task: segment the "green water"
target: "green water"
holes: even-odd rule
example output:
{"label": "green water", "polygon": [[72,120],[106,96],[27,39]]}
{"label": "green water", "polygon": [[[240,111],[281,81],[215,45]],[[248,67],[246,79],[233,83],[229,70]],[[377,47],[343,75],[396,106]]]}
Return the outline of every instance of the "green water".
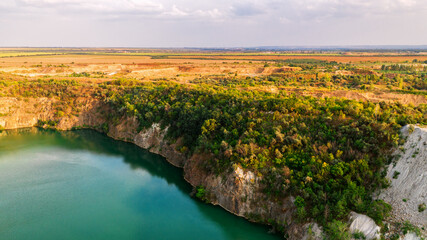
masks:
{"label": "green water", "polygon": [[150,153],[131,144],[115,141],[96,132],[87,130],[83,131],[64,132],[44,131],[33,129],[16,131],[6,131],[0,134],[0,240],[40,239],[47,240],[84,239],[214,239],[279,239],[279,237],[268,233],[268,228],[250,223],[227,212],[223,209],[202,203],[189,196],[191,188],[183,179],[181,170],[172,166],[161,157]]}

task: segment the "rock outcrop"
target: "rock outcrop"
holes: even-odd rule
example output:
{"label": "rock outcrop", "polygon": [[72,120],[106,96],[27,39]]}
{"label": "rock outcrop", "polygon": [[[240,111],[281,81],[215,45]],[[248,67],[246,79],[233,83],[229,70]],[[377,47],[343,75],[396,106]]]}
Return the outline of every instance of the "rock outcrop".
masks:
{"label": "rock outcrop", "polygon": [[0,125],[6,129],[13,129],[29,127],[35,126],[39,120],[47,120],[52,118],[53,114],[53,105],[55,102],[55,100],[47,98],[39,98],[21,99],[13,97],[4,97],[0,99]]}
{"label": "rock outcrop", "polygon": [[270,219],[282,224],[291,223],[294,208],[293,197],[288,197],[279,202],[266,199],[262,191],[262,187],[261,178],[257,176],[251,171],[245,171],[237,165],[231,172],[222,176],[208,173],[204,171],[200,161],[201,157],[197,156],[188,160],[184,167],[184,176],[187,181],[194,186],[204,186],[207,190],[209,199],[212,204],[219,205],[231,212],[239,216],[246,217],[253,220],[268,222]]}
{"label": "rock outcrop", "polygon": [[133,139],[134,143],[142,148],[147,149],[151,152],[158,154],[166,158],[168,162],[177,167],[183,168],[185,164],[186,160],[186,156],[180,152],[175,149],[176,145],[168,142],[165,138],[168,128],[161,129],[160,124],[156,123],[149,128],[142,131],[135,135]]}
{"label": "rock outcrop", "polygon": [[367,216],[353,212],[351,212],[350,215],[350,224],[349,229],[352,234],[357,233],[361,233],[365,236],[367,240],[378,239],[380,238],[380,228],[374,221],[374,220]]}

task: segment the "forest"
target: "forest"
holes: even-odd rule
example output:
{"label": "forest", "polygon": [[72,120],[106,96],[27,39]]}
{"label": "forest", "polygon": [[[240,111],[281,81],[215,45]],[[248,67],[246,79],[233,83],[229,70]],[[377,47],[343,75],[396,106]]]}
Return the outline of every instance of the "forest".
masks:
{"label": "forest", "polygon": [[336,219],[344,219],[350,210],[365,213],[380,223],[388,213],[390,207],[382,201],[373,201],[371,197],[373,191],[387,185],[382,168],[391,161],[390,150],[403,141],[399,137],[399,129],[404,125],[417,123],[426,124],[426,106],[412,107],[394,103],[375,103],[333,98],[319,98],[251,91],[245,92],[217,87],[197,86],[192,87],[166,83],[162,84],[127,86],[118,92],[116,83],[102,85],[105,100],[120,113],[135,116],[139,119],[142,130],[157,122],[169,127],[168,136],[171,140],[183,139],[180,151],[190,155],[196,152],[210,153],[213,157],[204,163],[206,169],[217,174],[227,171],[236,164],[246,169],[254,171],[264,178],[265,192],[269,197],[277,200],[289,194],[297,196],[295,203],[298,209],[298,218],[302,220],[313,218],[324,224]]}

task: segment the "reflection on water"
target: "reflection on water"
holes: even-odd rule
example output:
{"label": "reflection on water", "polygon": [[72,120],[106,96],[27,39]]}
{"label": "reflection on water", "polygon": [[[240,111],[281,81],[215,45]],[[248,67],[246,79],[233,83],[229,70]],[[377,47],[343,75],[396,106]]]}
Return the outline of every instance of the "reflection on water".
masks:
{"label": "reflection on water", "polygon": [[279,237],[269,234],[266,227],[250,223],[227,212],[220,208],[202,203],[189,197],[191,186],[183,180],[182,170],[174,167],[165,161],[163,157],[152,154],[132,144],[116,141],[94,131],[86,130],[61,132],[33,129],[6,131],[0,133],[0,239],[279,239]]}

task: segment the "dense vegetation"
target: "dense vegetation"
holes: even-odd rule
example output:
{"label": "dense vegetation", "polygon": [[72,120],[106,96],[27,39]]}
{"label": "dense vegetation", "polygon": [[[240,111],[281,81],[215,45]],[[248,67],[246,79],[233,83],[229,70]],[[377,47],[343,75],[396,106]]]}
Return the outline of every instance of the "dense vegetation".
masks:
{"label": "dense vegetation", "polygon": [[194,152],[207,152],[215,156],[205,162],[206,169],[217,174],[230,170],[236,164],[256,172],[264,178],[265,193],[276,200],[290,194],[297,196],[296,203],[299,219],[313,218],[322,223],[345,217],[350,210],[366,213],[380,223],[390,207],[382,201],[372,201],[371,196],[372,191],[387,184],[381,169],[387,163],[390,149],[399,143],[398,131],[404,125],[411,123],[427,124],[426,113],[426,106],[412,107],[395,104],[360,102],[349,100],[327,98],[323,99],[290,95],[243,91],[204,86],[190,87],[181,85],[165,84],[129,86],[117,91],[114,83],[104,86],[107,101],[120,112],[138,117],[143,129],[156,121],[169,126],[169,137],[172,139],[183,138],[181,151],[190,154]]}

